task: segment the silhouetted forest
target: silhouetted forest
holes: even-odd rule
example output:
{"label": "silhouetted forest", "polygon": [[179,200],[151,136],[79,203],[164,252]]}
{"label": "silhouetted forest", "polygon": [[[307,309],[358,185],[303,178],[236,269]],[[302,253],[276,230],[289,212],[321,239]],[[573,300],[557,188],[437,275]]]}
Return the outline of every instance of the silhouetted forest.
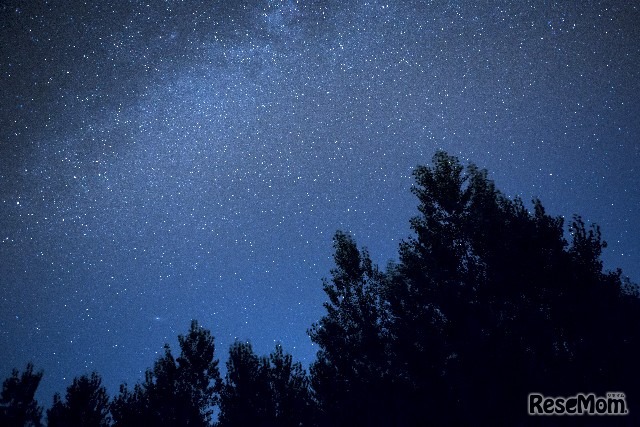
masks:
{"label": "silhouetted forest", "polygon": [[334,268],[324,284],[326,314],[307,331],[320,349],[308,372],[278,345],[270,355],[259,357],[248,343],[237,342],[230,346],[224,379],[220,373],[213,335],[194,320],[187,334],[179,336],[180,354],[176,357],[169,346],[138,385],[121,385],[118,395],[109,397],[97,372],[74,379],[64,397],[56,394],[46,415],[33,397],[43,374],[29,364],[22,373],[16,370],[4,381],[0,401],[0,426],[41,426],[45,417],[49,426],[306,426],[527,425],[543,417],[527,415],[528,393],[536,392],[552,397],[591,393],[603,397],[608,392],[624,392],[630,413],[625,416],[544,417],[545,423],[596,422],[634,424],[640,411],[640,287],[622,276],[621,271],[604,272],[600,255],[606,244],[597,225],[587,226],[578,215],[565,227],[564,218],[549,216],[538,199],[530,212],[519,198],[511,199],[497,190],[485,171],[473,165],[464,168],[456,158],[439,151],[430,166],[416,167],[412,191],[419,201],[418,214],[411,220],[412,236],[400,243],[398,260],[380,269],[349,235],[338,231],[334,237]]}

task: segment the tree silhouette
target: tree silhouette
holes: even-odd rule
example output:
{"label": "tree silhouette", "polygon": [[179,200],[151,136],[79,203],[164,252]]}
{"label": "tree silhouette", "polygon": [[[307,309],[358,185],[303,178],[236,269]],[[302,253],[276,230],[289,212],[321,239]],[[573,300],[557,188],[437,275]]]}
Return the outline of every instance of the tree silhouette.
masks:
{"label": "tree silhouette", "polygon": [[260,426],[271,425],[273,409],[273,403],[269,391],[268,375],[266,370],[258,357],[254,352],[250,343],[236,342],[230,346],[229,357],[226,364],[227,370],[224,383],[221,388],[220,399],[220,408],[219,423],[220,427],[252,425]]}
{"label": "tree silhouette", "polygon": [[254,352],[250,343],[235,342],[230,348],[225,381],[221,388],[219,426],[221,427],[253,425],[258,426],[305,426],[312,425],[314,421],[313,403],[310,396],[308,378],[300,363],[293,363],[291,355],[285,354],[279,344],[269,357],[259,358]]}
{"label": "tree silhouette", "polygon": [[41,380],[43,374],[42,370],[34,373],[34,364],[28,363],[25,370],[21,375],[17,369],[13,370],[11,376],[4,381],[1,395],[0,396],[0,425],[10,427],[24,426],[37,427],[41,425],[42,409],[34,398],[35,393]]}
{"label": "tree silhouette", "polygon": [[149,400],[144,388],[141,384],[136,384],[132,391],[128,389],[127,384],[121,384],[118,395],[112,401],[110,408],[115,427],[132,427],[146,425],[152,425],[153,418],[149,404]]}
{"label": "tree silhouette", "polygon": [[178,389],[180,395],[186,396],[192,407],[191,411],[193,412],[190,425],[207,425],[211,419],[213,408],[217,403],[218,399],[217,392],[221,380],[218,365],[218,360],[214,358],[215,354],[214,339],[209,330],[199,327],[197,321],[193,320],[188,335],[182,335],[178,337],[181,354],[177,359],[178,369]]}
{"label": "tree silhouette", "polygon": [[314,403],[311,397],[309,379],[305,371],[299,362],[294,363],[291,355],[284,353],[281,345],[277,345],[275,349],[268,358],[263,358],[263,364],[267,369],[271,398],[273,402],[273,417],[275,421],[274,425],[288,427],[312,425],[315,421]]}
{"label": "tree silhouette", "polygon": [[217,388],[220,382],[218,360],[214,358],[215,348],[214,339],[209,330],[200,327],[194,319],[187,334],[178,336],[181,353],[176,360],[172,354],[169,346],[165,344],[165,354],[155,362],[153,369],[146,371],[144,383],[136,385],[132,392],[123,384],[118,395],[112,403],[111,408],[116,426],[154,425],[159,426],[205,426],[210,425],[213,409],[217,402]]}
{"label": "tree silhouette", "polygon": [[106,427],[110,425],[109,406],[109,398],[106,390],[102,383],[100,376],[94,372],[89,376],[85,375],[74,379],[72,385],[68,387],[64,403],[61,399],[60,395],[56,393],[53,399],[53,405],[47,412],[47,425],[50,427]]}
{"label": "tree silhouette", "polygon": [[325,316],[310,330],[311,337],[319,346],[318,359],[311,368],[313,386],[326,422],[335,425],[509,424],[526,421],[526,394],[536,391],[552,396],[591,392],[624,391],[630,400],[639,398],[639,369],[640,344],[637,329],[640,313],[638,287],[621,277],[621,272],[603,272],[600,256],[605,245],[597,226],[587,227],[577,215],[568,227],[571,242],[564,239],[564,218],[548,216],[539,200],[533,201],[533,212],[528,211],[521,200],[508,198],[498,191],[486,172],[473,165],[464,168],[456,158],[438,151],[431,166],[418,166],[414,173],[419,215],[410,220],[414,235],[400,244],[398,264],[390,263],[384,273],[373,267],[366,251],[359,251],[353,239],[338,231],[334,239],[336,269],[323,287],[328,297]]}
{"label": "tree silhouette", "polygon": [[366,250],[359,251],[354,241],[342,232],[337,232],[334,238],[336,268],[331,271],[332,281],[324,281],[323,288],[329,299],[324,305],[328,313],[309,330],[310,338],[321,347],[316,360],[311,367],[313,385],[320,404],[323,422],[335,425],[369,425],[374,421],[382,421],[377,410],[384,402],[385,390],[389,390],[391,380],[386,369],[385,320],[380,298],[382,276],[372,263]]}
{"label": "tree silhouette", "polygon": [[[510,199],[501,194],[483,171],[472,165],[464,172],[457,159],[441,152],[435,155],[433,168],[419,167],[415,173],[420,215],[411,221],[416,237],[401,244],[399,274],[390,290],[392,294],[409,295],[404,307],[417,300],[422,307],[435,307],[441,321],[437,328],[443,352],[436,353],[449,398],[459,406],[456,413],[472,414],[467,422],[503,423],[526,415],[521,409],[528,393],[537,390],[553,395],[571,395],[583,391],[605,392],[620,389],[632,395],[637,389],[638,369],[632,360],[639,355],[638,337],[633,325],[638,323],[638,299],[624,293],[620,272],[603,273],[599,254],[605,246],[597,226],[587,230],[580,217],[575,217],[568,230],[573,239],[570,244],[563,238],[563,218],[547,216],[540,200],[534,200],[533,213],[528,212],[520,199]],[[419,364],[425,357],[419,353],[408,359]],[[393,318],[402,318],[407,312],[395,309]]]}

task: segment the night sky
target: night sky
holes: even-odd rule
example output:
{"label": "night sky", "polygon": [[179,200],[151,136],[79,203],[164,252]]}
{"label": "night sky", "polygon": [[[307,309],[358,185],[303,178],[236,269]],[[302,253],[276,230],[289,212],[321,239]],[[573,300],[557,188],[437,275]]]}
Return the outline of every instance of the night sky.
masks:
{"label": "night sky", "polygon": [[113,395],[121,382],[136,383],[169,342],[176,350],[178,334],[187,332],[192,317],[212,331],[223,363],[234,339],[250,340],[258,354],[267,354],[279,342],[306,366],[315,358],[315,349],[305,331],[324,314],[322,284],[332,265],[332,234],[339,229],[350,232],[380,266],[397,257],[398,242],[410,235],[408,219],[417,214],[417,200],[410,194],[412,168],[429,162],[437,148],[487,169],[501,191],[528,201],[539,196],[550,214],[570,217],[576,213],[600,225],[609,245],[604,254],[605,268],[619,268],[634,281],[640,281],[640,7],[636,1],[319,1],[103,1],[2,1],[0,9],[0,377],[30,361],[46,372],[37,397],[48,406],[54,391],[63,391],[75,376],[97,370]]}

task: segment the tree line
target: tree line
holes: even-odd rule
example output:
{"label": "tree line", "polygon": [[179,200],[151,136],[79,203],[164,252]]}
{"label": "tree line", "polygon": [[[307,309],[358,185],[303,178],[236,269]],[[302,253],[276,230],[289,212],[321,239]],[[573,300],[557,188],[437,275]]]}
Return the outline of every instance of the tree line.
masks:
{"label": "tree line", "polygon": [[[180,355],[176,358],[168,345],[141,382],[131,387],[123,383],[117,395],[110,399],[97,373],[75,378],[63,397],[56,393],[46,415],[33,397],[43,373],[29,364],[21,374],[17,369],[4,381],[0,402],[0,426],[40,426],[45,415],[48,426],[223,426],[519,425],[528,424],[527,395],[534,392],[550,396],[572,396],[578,393],[624,392],[630,413],[614,420],[632,425],[640,409],[640,296],[639,287],[617,271],[604,271],[600,256],[606,244],[597,225],[588,226],[576,215],[565,229],[564,218],[549,216],[538,199],[529,211],[520,198],[509,198],[496,189],[487,172],[471,164],[466,167],[445,152],[436,152],[430,165],[415,168],[413,192],[418,200],[418,214],[410,220],[413,235],[400,243],[398,260],[380,269],[350,235],[338,231],[334,237],[334,268],[322,283],[327,297],[324,316],[307,331],[319,350],[308,372],[278,345],[269,356],[257,356],[249,343],[237,342],[230,347],[224,378],[220,374],[213,335],[194,320],[187,334],[179,336]],[[582,415],[580,423],[598,422],[597,417]]]}

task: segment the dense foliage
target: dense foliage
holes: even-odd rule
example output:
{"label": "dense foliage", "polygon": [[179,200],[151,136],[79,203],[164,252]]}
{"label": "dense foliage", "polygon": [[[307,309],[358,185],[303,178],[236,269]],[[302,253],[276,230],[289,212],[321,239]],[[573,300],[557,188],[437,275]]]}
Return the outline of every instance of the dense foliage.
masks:
{"label": "dense foliage", "polygon": [[231,346],[227,365],[227,373],[220,394],[220,408],[219,427],[225,427],[255,425],[264,426],[288,426],[311,425],[314,418],[312,401],[307,376],[300,363],[293,363],[291,355],[285,353],[279,344],[269,357],[258,358],[249,343],[236,342]]}
{"label": "dense foliage", "polygon": [[42,409],[37,403],[34,398],[35,393],[43,375],[43,371],[37,372],[33,371],[34,367],[30,362],[21,376],[17,369],[13,370],[12,375],[3,382],[2,392],[0,396],[0,425],[9,427],[22,426],[37,427],[41,426]]}
{"label": "dense foliage", "polygon": [[[632,424],[640,404],[640,336],[640,297],[638,286],[623,277],[620,271],[604,272],[600,256],[606,245],[597,226],[587,227],[578,215],[568,224],[568,241],[563,218],[548,215],[538,199],[530,212],[519,198],[511,199],[497,190],[485,171],[473,165],[464,168],[456,158],[438,151],[431,167],[420,166],[414,172],[419,214],[410,221],[414,235],[400,244],[398,261],[380,270],[348,234],[337,232],[334,238],[335,267],[324,284],[326,313],[308,332],[320,350],[308,373],[278,346],[270,356],[258,357],[249,343],[236,342],[230,347],[224,380],[220,374],[212,335],[194,321],[187,335],[179,337],[181,355],[176,359],[168,346],[141,383],[130,389],[125,385],[110,403],[96,373],[78,378],[68,389],[65,402],[57,394],[47,416],[50,425],[180,426],[237,425],[277,426],[324,425],[330,426],[409,425],[510,425],[527,423],[526,395],[536,391],[548,396],[570,396],[582,392],[625,392],[631,413],[616,420]],[[29,365],[21,378],[16,370],[3,385],[0,416],[3,425],[40,425],[42,411],[32,397],[42,376]],[[599,421],[582,417],[581,422]]]}
{"label": "dense foliage", "polygon": [[109,398],[106,389],[102,384],[102,378],[95,372],[88,376],[84,375],[74,379],[72,385],[67,388],[65,401],[62,400],[59,394],[54,395],[52,407],[47,412],[47,425],[50,427],[106,427],[110,425],[109,408]]}
{"label": "dense foliage", "polygon": [[419,200],[419,215],[410,220],[414,236],[400,244],[399,263],[389,265],[384,275],[373,266],[366,251],[359,251],[352,239],[338,232],[335,238],[335,268],[331,282],[325,283],[327,314],[311,329],[311,338],[322,347],[312,368],[312,379],[326,423],[339,425],[420,424],[426,420],[439,424],[510,424],[526,415],[527,394],[535,391],[550,396],[569,396],[584,392],[625,391],[631,407],[640,404],[640,378],[637,363],[640,352],[638,287],[622,279],[620,271],[603,273],[599,254],[606,245],[597,226],[587,227],[577,215],[569,226],[570,243],[564,239],[564,219],[547,215],[540,201],[536,200],[530,213],[519,198],[511,199],[498,192],[486,172],[472,165],[465,169],[457,159],[439,151],[434,157],[432,167],[418,167],[415,171],[416,184],[412,190]]}
{"label": "dense foliage", "polygon": [[112,411],[115,426],[163,425],[170,426],[205,426],[210,424],[213,408],[217,402],[217,391],[220,381],[218,362],[214,357],[215,348],[214,339],[208,330],[200,327],[194,320],[187,335],[178,337],[181,350],[180,356],[175,359],[168,345],[165,345],[165,354],[156,361],[152,370],[147,370],[144,382],[136,385],[131,392],[125,384],[120,387],[120,394],[113,400]]}

